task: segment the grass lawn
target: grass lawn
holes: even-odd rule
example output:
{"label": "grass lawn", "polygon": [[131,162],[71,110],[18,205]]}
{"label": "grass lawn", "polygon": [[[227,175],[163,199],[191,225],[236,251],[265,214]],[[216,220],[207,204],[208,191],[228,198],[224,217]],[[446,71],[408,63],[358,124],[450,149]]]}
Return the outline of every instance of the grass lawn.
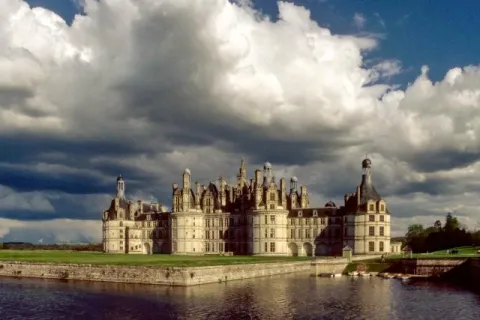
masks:
{"label": "grass lawn", "polygon": [[[465,258],[480,257],[480,256],[477,252],[480,248],[479,246],[465,246],[463,247],[451,248],[459,250],[457,254],[446,254],[447,249],[428,253],[418,253],[412,254],[412,258],[421,259],[434,259],[457,258]],[[404,258],[402,255],[390,255],[385,258],[388,259],[396,259],[407,258],[410,256],[406,254]]]}
{"label": "grass lawn", "polygon": [[192,267],[241,264],[287,262],[306,261],[312,259],[308,257],[270,257],[248,256],[177,256],[164,254],[146,255],[136,255],[106,254],[99,252],[85,252],[61,250],[0,250],[0,261],[40,262],[105,265],[147,266],[172,267]]}
{"label": "grass lawn", "polygon": [[395,262],[387,262],[383,263],[377,262],[356,262],[352,263],[349,263],[344,271],[344,273],[353,272],[353,271],[357,271],[357,267],[362,264],[365,265],[367,273],[368,272],[382,272],[386,270],[391,267],[394,263]]}

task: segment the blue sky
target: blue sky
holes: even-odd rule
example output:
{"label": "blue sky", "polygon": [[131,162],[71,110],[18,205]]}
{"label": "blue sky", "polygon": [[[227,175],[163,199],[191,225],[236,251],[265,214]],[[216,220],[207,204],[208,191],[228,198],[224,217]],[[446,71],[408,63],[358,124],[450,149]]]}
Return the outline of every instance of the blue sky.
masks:
{"label": "blue sky", "polygon": [[[271,161],[278,176],[296,175],[311,191],[312,206],[331,200],[340,202],[345,192],[353,192],[360,179],[360,163],[366,152],[372,157],[376,187],[387,200],[394,215],[394,234],[401,234],[410,222],[431,223],[452,210],[468,228],[476,228],[480,171],[480,79],[479,2],[391,0],[310,0],[281,3],[271,0],[253,1],[254,10],[270,17],[270,23],[254,18],[250,8],[230,6],[229,2],[205,0],[204,5],[187,6],[188,1],[137,2],[130,0],[89,2],[88,13],[74,20],[82,8],[72,0],[9,0],[0,15],[0,58],[0,71],[10,76],[0,80],[0,144],[6,152],[0,153],[0,240],[53,241],[98,240],[100,215],[115,192],[116,174],[125,176],[129,198],[155,199],[169,206],[172,182],[179,182],[181,172],[189,166],[195,179],[205,183],[223,174],[233,182],[241,156],[247,160],[250,174],[265,161]],[[64,19],[59,21],[50,11]],[[420,71],[426,64],[428,73]]]}

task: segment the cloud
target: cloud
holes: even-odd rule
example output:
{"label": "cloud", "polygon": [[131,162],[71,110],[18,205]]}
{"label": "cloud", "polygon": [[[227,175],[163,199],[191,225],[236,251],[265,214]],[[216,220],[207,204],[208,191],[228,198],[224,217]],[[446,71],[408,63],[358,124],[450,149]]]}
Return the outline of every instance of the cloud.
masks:
{"label": "cloud", "polygon": [[10,188],[0,185],[0,211],[4,211],[9,210],[14,211],[18,210],[33,211],[48,213],[56,211],[55,210],[49,200],[37,192],[31,192],[17,193]]}
{"label": "cloud", "polygon": [[59,219],[39,221],[23,221],[0,218],[0,241],[5,242],[58,243],[76,243],[97,242],[101,241],[101,221],[97,220],[90,221],[84,220]]}
{"label": "cloud", "polygon": [[359,29],[363,29],[364,28],[367,21],[364,15],[360,13],[355,13],[353,17],[353,22],[355,26]]}
{"label": "cloud", "polygon": [[[372,157],[375,183],[380,193],[386,197],[399,224],[420,217],[436,217],[455,204],[471,201],[464,194],[478,192],[480,117],[480,68],[476,66],[455,67],[439,82],[431,82],[426,66],[405,90],[383,82],[402,71],[401,63],[393,57],[368,65],[364,57],[367,52],[376,49],[381,39],[358,35],[337,35],[313,21],[308,10],[287,2],[279,2],[279,17],[274,20],[260,14],[249,5],[220,0],[205,0],[202,4],[186,0],[144,1],[123,0],[85,1],[82,15],[77,15],[70,26],[53,12],[40,8],[31,8],[23,1],[7,0],[0,13],[0,72],[3,76],[0,80],[0,143],[6,152],[0,152],[0,182],[18,197],[26,197],[30,202],[9,200],[9,206],[28,203],[35,207],[34,198],[51,203],[52,210],[37,214],[25,208],[16,213],[9,209],[0,209],[0,215],[9,219],[32,220],[53,219],[96,220],[115,191],[115,175],[122,174],[127,180],[127,192],[132,197],[157,198],[168,205],[171,200],[171,182],[178,182],[185,166],[192,170],[194,180],[214,181],[222,174],[233,184],[240,158],[246,159],[250,176],[265,161],[272,161],[277,177],[296,175],[307,184],[318,206],[331,199],[341,204],[344,192],[353,192],[360,179],[360,163],[366,152]],[[414,196],[441,197],[443,202],[400,201]],[[460,215],[473,221],[475,213],[468,206],[457,208]]]}

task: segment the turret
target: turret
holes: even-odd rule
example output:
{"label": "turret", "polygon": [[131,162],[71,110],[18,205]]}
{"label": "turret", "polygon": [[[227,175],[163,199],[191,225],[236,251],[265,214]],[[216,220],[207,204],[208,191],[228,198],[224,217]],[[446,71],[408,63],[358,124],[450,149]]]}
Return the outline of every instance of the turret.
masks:
{"label": "turret", "polygon": [[195,182],[195,209],[200,210],[201,208],[200,200],[201,196],[201,186],[199,182],[197,182],[199,181]]}
{"label": "turret", "polygon": [[117,178],[117,191],[116,198],[123,199],[125,199],[125,183],[123,178],[120,174]]}
{"label": "turret", "polygon": [[272,181],[272,167],[271,163],[267,162],[265,162],[264,167],[264,184],[265,186],[269,186]]}
{"label": "turret", "polygon": [[283,178],[281,178],[280,181],[280,199],[281,205],[285,210],[287,206],[286,203],[287,198],[286,197],[286,180]]}
{"label": "turret", "polygon": [[189,169],[188,168],[184,170],[183,177],[183,189],[182,194],[183,200],[182,202],[183,206],[182,210],[184,211],[188,211],[191,207],[190,201],[191,185],[191,173]]}
{"label": "turret", "polygon": [[303,186],[301,186],[300,202],[301,208],[307,208],[308,206],[308,197],[307,188],[304,184]]}
{"label": "turret", "polygon": [[224,207],[226,204],[226,182],[222,176],[219,177],[220,197],[220,202],[222,207]]}
{"label": "turret", "polygon": [[298,178],[295,176],[293,176],[290,181],[290,193],[296,192],[297,190]]}

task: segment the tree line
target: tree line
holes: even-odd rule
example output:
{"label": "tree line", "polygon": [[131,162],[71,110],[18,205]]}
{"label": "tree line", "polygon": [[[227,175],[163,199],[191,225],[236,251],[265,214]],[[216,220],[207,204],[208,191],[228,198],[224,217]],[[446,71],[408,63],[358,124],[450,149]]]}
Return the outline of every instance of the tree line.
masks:
{"label": "tree line", "polygon": [[439,220],[435,221],[432,225],[426,228],[421,224],[413,224],[409,226],[406,234],[405,235],[404,245],[410,247],[414,253],[426,252],[430,252],[449,249],[454,247],[478,245],[480,244],[480,230],[476,231],[468,231],[465,227],[461,226],[457,218],[452,215],[452,213],[447,213],[444,224]]}
{"label": "tree line", "polygon": [[35,244],[23,242],[7,242],[3,243],[0,243],[0,249],[21,250],[61,250],[82,251],[103,251],[103,245],[100,243],[76,244]]}

